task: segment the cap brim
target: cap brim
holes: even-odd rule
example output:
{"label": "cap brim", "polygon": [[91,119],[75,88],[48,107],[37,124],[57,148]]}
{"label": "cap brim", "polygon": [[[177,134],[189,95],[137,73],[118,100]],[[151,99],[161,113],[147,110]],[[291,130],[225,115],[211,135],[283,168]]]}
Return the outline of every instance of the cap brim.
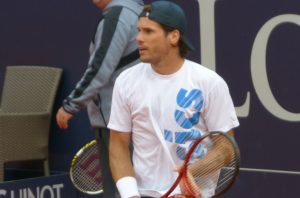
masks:
{"label": "cap brim", "polygon": [[184,36],[182,34],[182,40],[186,45],[189,49],[189,50],[194,51],[195,49],[191,42]]}

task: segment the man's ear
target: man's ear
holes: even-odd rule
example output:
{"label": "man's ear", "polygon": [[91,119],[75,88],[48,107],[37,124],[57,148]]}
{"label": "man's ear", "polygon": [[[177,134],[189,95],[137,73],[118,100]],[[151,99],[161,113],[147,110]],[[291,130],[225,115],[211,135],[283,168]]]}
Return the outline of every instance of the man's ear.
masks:
{"label": "man's ear", "polygon": [[174,30],[168,33],[170,34],[168,35],[170,43],[172,46],[177,46],[180,38],[180,32],[178,30]]}

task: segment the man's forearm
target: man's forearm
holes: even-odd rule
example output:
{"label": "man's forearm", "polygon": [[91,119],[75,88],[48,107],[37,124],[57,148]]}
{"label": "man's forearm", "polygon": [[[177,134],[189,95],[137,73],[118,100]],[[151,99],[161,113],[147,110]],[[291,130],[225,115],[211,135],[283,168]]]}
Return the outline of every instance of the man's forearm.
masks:
{"label": "man's forearm", "polygon": [[129,146],[130,138],[130,133],[115,132],[111,131],[110,137],[109,150],[110,166],[112,174],[117,186],[119,192],[122,198],[132,198],[139,197],[138,187],[137,186],[137,182],[134,176],[133,166],[131,162],[131,158]]}
{"label": "man's forearm", "polygon": [[[214,144],[211,149],[209,149],[205,156],[195,163],[190,166],[189,165],[189,170],[192,174],[199,171],[200,170],[202,170],[203,174],[208,174],[217,170],[231,162],[231,160],[235,157],[233,156],[234,152],[234,151],[232,146],[226,137],[220,136],[215,137],[217,138],[216,140],[212,139],[214,143]],[[229,131],[227,135],[231,138],[234,138],[233,131]]]}
{"label": "man's forearm", "polygon": [[119,145],[114,145],[114,143],[112,142],[110,142],[110,149],[109,147],[110,153],[109,151],[110,166],[112,174],[113,177],[115,181],[117,181],[121,178],[126,176],[130,176],[134,177],[133,167],[130,158],[130,152],[128,146],[124,147],[120,147]]}

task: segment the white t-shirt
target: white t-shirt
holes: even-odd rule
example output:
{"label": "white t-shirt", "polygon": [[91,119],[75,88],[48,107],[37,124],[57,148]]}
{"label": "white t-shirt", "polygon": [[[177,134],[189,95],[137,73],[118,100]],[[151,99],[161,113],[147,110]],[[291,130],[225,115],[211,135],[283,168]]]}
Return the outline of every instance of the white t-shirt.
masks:
{"label": "white t-shirt", "polygon": [[[140,195],[145,196],[160,197],[168,190],[175,180],[178,174],[174,170],[175,164],[182,164],[182,160],[185,156],[178,156],[176,151],[185,147],[194,139],[198,139],[202,135],[210,131],[221,131],[225,132],[239,125],[231,97],[226,83],[218,74],[192,61],[185,60],[183,65],[176,73],[169,75],[160,75],[153,70],[150,64],[144,63],[139,64],[122,72],[116,81],[113,93],[112,108],[108,128],[122,132],[132,132],[133,148],[133,164]],[[214,185],[212,190],[206,189],[207,196],[214,191]],[[179,193],[179,188],[177,188],[173,194]]]}

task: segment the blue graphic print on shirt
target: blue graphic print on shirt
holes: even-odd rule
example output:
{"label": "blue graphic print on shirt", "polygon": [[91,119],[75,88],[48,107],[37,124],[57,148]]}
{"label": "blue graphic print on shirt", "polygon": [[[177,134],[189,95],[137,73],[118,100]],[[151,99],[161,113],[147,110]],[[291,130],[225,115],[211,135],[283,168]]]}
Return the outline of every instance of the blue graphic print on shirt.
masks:
{"label": "blue graphic print on shirt", "polygon": [[[177,95],[176,101],[179,108],[175,110],[174,117],[178,125],[182,128],[188,131],[177,131],[173,132],[169,130],[165,129],[164,132],[164,136],[165,140],[174,143],[178,145],[176,149],[176,153],[178,158],[183,160],[187,152],[195,140],[199,139],[201,136],[201,132],[192,127],[199,123],[200,119],[200,111],[202,107],[204,102],[203,95],[202,91],[198,89],[194,89],[188,92],[188,91],[182,88],[179,91]],[[201,144],[194,150],[193,157],[197,158],[201,158],[205,153],[202,145]]]}
{"label": "blue graphic print on shirt", "polygon": [[191,110],[193,113],[192,117],[186,117],[185,112],[187,111],[177,110],[175,112],[175,117],[176,121],[181,127],[185,129],[189,129],[199,122],[200,116],[200,111],[203,104],[203,100],[202,91],[197,89],[194,89],[187,94],[188,91],[184,89],[180,89],[180,90],[177,96],[176,101],[179,107],[183,108],[185,110]]}

